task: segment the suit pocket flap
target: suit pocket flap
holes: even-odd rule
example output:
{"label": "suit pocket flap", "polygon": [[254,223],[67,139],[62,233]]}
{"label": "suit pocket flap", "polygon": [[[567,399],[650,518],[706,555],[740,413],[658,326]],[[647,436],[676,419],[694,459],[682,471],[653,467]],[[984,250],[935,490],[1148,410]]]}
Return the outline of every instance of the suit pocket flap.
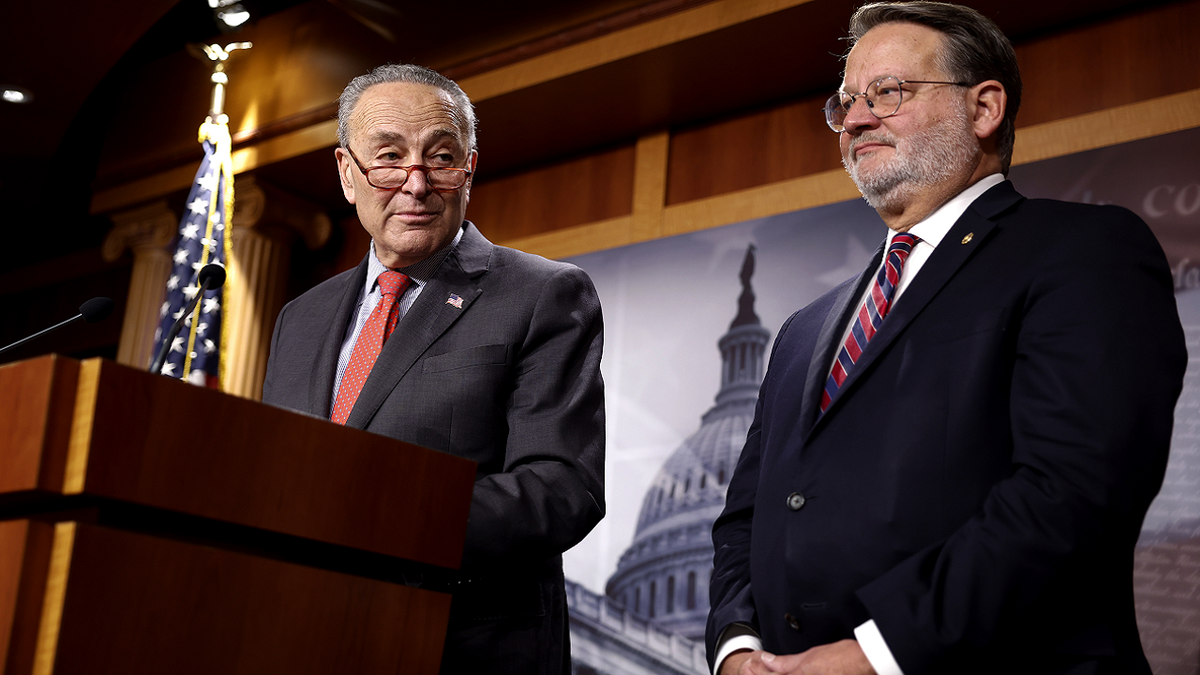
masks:
{"label": "suit pocket flap", "polygon": [[507,361],[507,345],[501,344],[482,345],[454,351],[426,358],[422,363],[422,373],[434,373],[481,365],[504,365]]}

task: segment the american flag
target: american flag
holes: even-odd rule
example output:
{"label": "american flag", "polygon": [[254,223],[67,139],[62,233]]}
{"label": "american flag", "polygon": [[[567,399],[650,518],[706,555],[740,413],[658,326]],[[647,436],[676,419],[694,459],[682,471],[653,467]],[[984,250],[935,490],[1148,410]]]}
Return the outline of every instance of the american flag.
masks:
{"label": "american flag", "polygon": [[[198,271],[211,262],[225,267],[229,258],[230,244],[229,229],[233,208],[233,180],[230,133],[221,115],[221,121],[213,122],[211,118],[200,127],[199,139],[203,144],[205,155],[189,194],[181,222],[165,299],[160,310],[160,325],[156,330],[153,354],[157,354],[170,328],[199,290]],[[225,303],[227,284],[219,289],[206,291],[197,310],[174,339],[160,374],[219,389],[222,372],[220,350],[223,334],[222,308]]]}

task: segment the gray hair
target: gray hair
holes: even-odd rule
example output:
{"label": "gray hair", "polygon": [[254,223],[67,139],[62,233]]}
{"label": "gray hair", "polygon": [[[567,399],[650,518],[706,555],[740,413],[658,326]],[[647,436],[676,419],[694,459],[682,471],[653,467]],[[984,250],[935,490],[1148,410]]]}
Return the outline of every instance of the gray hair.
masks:
{"label": "gray hair", "polygon": [[851,20],[849,33],[850,49],[871,29],[884,23],[907,22],[926,26],[942,33],[944,37],[937,58],[938,67],[951,79],[976,84],[988,80],[995,80],[1001,83],[1007,95],[1007,107],[997,133],[998,149],[1002,172],[1007,175],[1011,163],[1015,133],[1015,118],[1021,102],[1022,82],[1015,53],[1010,41],[993,21],[971,8],[946,3],[919,0],[911,2],[881,2],[864,5],[856,11]]}
{"label": "gray hair", "polygon": [[375,85],[389,83],[409,83],[433,86],[446,92],[457,110],[461,129],[466,137],[468,151],[476,150],[476,135],[477,123],[473,106],[469,98],[455,82],[432,70],[421,66],[409,64],[387,64],[376,67],[368,73],[352,79],[339,97],[338,116],[338,143],[343,148],[349,148],[349,121],[355,107],[365,91]]}

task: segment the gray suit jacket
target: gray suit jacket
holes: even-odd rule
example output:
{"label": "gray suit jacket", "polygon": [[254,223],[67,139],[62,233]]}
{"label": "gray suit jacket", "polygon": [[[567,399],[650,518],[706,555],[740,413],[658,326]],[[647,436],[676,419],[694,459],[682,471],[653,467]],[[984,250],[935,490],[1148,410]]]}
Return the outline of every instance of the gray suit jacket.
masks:
{"label": "gray suit jacket", "polygon": [[[471,620],[556,615],[554,623],[566,620],[562,599],[561,553],[582,539],[603,516],[604,409],[601,374],[602,320],[596,291],[585,273],[573,266],[491,244],[467,221],[460,244],[449,254],[386,343],[345,425],[475,460],[478,467],[463,560],[463,575],[484,580],[472,598],[455,596],[454,617]],[[277,320],[263,393],[264,402],[328,418],[339,351],[366,275],[366,258],[358,267],[322,283],[284,307]],[[552,630],[565,633],[565,623]]]}

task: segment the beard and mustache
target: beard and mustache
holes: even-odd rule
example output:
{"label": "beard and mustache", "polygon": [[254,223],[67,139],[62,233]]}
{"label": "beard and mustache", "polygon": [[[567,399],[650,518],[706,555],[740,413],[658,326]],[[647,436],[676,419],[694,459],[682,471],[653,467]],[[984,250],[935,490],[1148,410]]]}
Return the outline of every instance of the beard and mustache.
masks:
{"label": "beard and mustache", "polygon": [[[852,140],[847,153],[843,155],[843,165],[869,205],[876,210],[896,210],[911,202],[915,196],[955,177],[966,166],[975,164],[981,152],[965,104],[955,108],[942,124],[930,127],[900,139],[881,129],[864,132]],[[888,144],[894,148],[893,157],[887,162],[871,168],[861,168],[858,159],[853,159],[855,148],[867,142]]]}

